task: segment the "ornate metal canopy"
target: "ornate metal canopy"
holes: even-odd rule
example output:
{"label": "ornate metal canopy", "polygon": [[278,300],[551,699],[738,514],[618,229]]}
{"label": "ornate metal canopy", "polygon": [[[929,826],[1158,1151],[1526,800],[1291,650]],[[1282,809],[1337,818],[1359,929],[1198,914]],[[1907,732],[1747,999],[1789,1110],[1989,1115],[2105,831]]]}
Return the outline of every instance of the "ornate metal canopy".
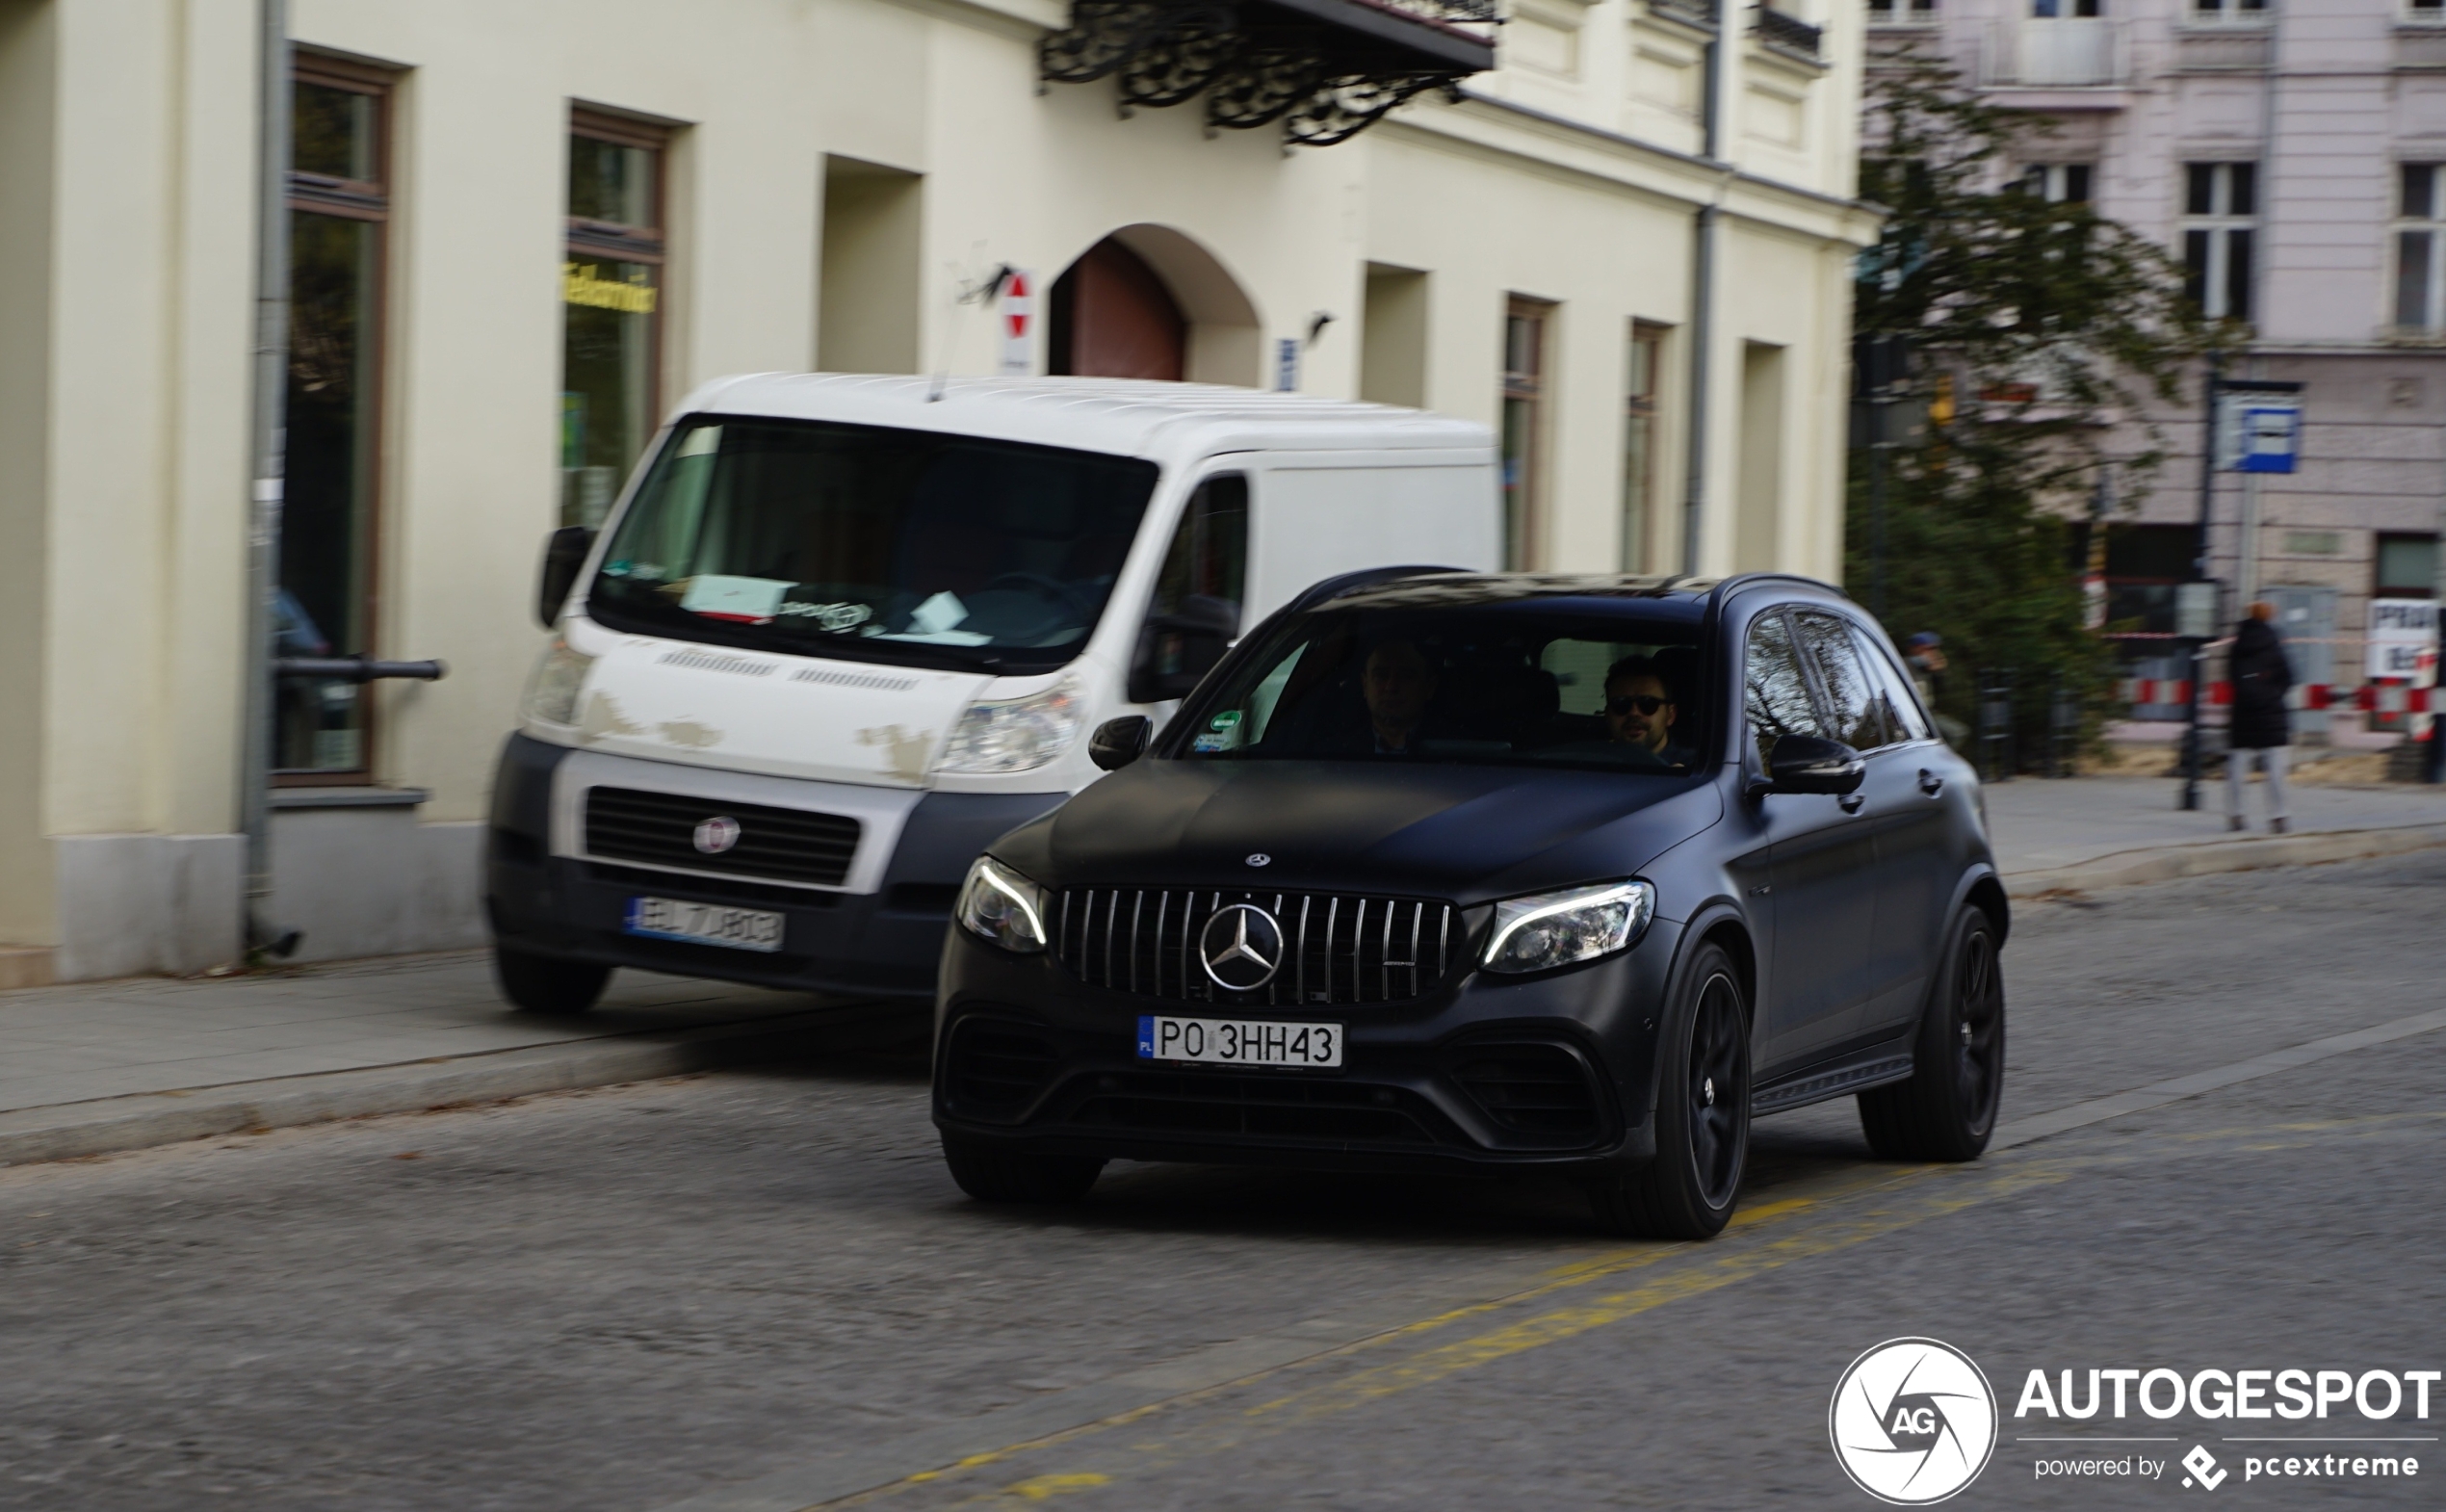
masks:
{"label": "ornate metal canopy", "polygon": [[1459,81],[1494,65],[1495,0],[1073,0],[1069,27],[1048,34],[1040,44],[1041,76],[1050,81],[1081,84],[1115,75],[1122,108],[1177,106],[1204,92],[1211,127],[1250,129],[1281,121],[1288,142],[1317,147],[1349,140],[1402,102],[1437,88],[1456,97]]}

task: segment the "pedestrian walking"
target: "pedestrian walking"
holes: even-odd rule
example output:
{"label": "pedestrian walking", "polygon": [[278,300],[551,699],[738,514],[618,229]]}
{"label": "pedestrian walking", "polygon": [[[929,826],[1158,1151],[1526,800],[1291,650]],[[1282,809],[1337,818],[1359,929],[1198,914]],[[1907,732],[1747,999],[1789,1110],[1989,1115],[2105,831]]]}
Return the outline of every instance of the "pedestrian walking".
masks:
{"label": "pedestrian walking", "polygon": [[2280,637],[2272,623],[2274,606],[2260,602],[2251,604],[2236,631],[2229,656],[2229,678],[2234,691],[2228,733],[2227,774],[2229,828],[2239,832],[2247,827],[2245,809],[2247,771],[2254,752],[2265,777],[2271,832],[2283,833],[2290,827],[2284,782],[2290,735],[2290,716],[2285,699],[2294,678]]}

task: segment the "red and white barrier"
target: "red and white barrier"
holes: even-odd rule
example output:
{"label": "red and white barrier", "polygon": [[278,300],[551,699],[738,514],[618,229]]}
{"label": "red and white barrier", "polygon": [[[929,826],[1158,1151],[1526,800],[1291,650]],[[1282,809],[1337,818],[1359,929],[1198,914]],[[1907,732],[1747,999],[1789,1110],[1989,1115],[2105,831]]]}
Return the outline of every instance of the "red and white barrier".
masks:
{"label": "red and white barrier", "polygon": [[[2287,693],[2287,706],[2296,711],[2322,711],[2341,707],[2386,715],[2446,713],[2446,700],[2436,689],[2388,682],[2340,689],[2328,685],[2297,685]],[[2179,679],[2124,679],[2118,685],[2121,697],[2126,704],[2163,706],[2187,704],[2191,698],[2191,682]],[[2204,701],[2211,706],[2226,706],[2232,702],[2232,684],[2220,680],[2206,685]]]}

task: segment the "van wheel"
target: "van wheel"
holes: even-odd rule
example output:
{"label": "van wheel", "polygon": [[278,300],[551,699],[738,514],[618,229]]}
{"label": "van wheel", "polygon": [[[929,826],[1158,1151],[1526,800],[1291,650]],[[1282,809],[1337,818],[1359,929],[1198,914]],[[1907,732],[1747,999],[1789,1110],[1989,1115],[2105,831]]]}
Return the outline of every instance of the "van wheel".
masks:
{"label": "van wheel", "polygon": [[1601,1183],[1590,1191],[1593,1216],[1603,1232],[1671,1239],[1704,1239],[1722,1232],[1733,1211],[1745,1166],[1751,1113],[1750,1012],[1737,972],[1724,948],[1708,943],[1694,957],[1681,1000],[1668,1018],[1660,1048],[1654,1159],[1640,1170]]}
{"label": "van wheel", "polygon": [[966,1138],[947,1132],[942,1136],[943,1154],[953,1180],[969,1196],[980,1202],[1045,1205],[1070,1204],[1085,1198],[1106,1163],[1102,1159],[1046,1154]]}
{"label": "van wheel", "polygon": [[502,996],[521,1010],[543,1015],[571,1015],[584,1013],[592,1007],[604,990],[611,973],[611,967],[533,953],[497,944],[493,953],[494,976]]}
{"label": "van wheel", "polygon": [[1983,1153],[1993,1131],[2005,1067],[2005,997],[1997,957],[1997,931],[1989,914],[1973,906],[1958,921],[1939,985],[1926,1011],[1914,1048],[1915,1071],[1909,1081],[1858,1094],[1862,1129],[1873,1151],[1881,1159],[1918,1161],[1967,1161]]}

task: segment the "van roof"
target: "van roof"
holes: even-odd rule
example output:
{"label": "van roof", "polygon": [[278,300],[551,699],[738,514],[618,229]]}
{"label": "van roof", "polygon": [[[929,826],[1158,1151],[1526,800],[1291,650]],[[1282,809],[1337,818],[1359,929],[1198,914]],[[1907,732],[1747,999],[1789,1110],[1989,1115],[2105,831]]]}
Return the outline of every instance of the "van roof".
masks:
{"label": "van roof", "polygon": [[767,373],[713,380],[689,397],[680,410],[817,420],[963,433],[1101,453],[1156,457],[1241,450],[1487,450],[1495,443],[1490,429],[1474,422],[1396,406],[1199,383],[1087,378],[998,378]]}

